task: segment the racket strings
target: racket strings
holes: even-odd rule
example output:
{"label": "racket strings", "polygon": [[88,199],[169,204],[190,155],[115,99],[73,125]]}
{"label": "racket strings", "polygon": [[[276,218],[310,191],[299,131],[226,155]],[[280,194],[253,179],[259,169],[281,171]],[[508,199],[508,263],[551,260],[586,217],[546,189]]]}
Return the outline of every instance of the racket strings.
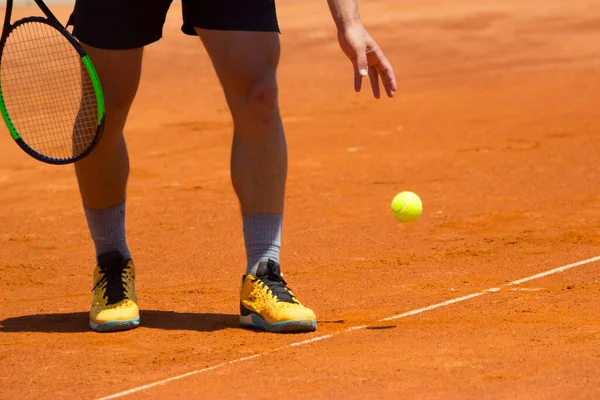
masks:
{"label": "racket strings", "polygon": [[[69,112],[73,109],[71,104],[63,102],[63,98],[69,94],[67,90],[72,89],[69,85],[60,86],[61,91],[57,88],[53,88],[51,84],[52,82],[47,79],[55,77],[53,76],[43,76],[47,74],[48,70],[45,70],[46,74],[40,74],[39,76],[40,80],[34,81],[34,84],[38,84],[40,89],[37,93],[42,95],[34,96],[29,103],[36,103],[52,101],[52,100],[48,95],[53,96],[55,100],[59,100],[61,103],[56,103],[53,112],[50,117],[41,113],[29,113],[33,116],[38,116],[34,119],[39,123],[35,126],[31,126],[38,130],[43,127],[38,125],[40,122],[44,123],[44,119],[51,119],[54,125],[64,124],[64,119],[69,119]],[[39,40],[44,44],[44,50],[45,60],[38,60],[38,63],[46,61],[52,75],[56,75],[56,71],[65,70],[65,67],[75,69],[72,65],[65,63],[65,58],[60,56],[61,52],[59,51],[50,51],[55,49],[59,49],[65,46],[56,46],[56,39],[62,39],[62,37],[57,37],[58,32],[51,30],[56,34],[52,36],[40,34],[39,29],[35,38]],[[46,148],[50,145],[53,145],[51,138],[48,134],[39,137],[40,141],[39,142],[44,144]],[[33,42],[37,47],[41,47],[35,43],[35,40],[31,41],[29,36],[27,40],[21,41],[31,46]],[[58,146],[58,150],[68,151],[66,146]],[[35,86],[26,88],[31,92],[36,89]],[[32,137],[29,141],[33,144],[35,137]],[[38,24],[33,24],[38,28],[43,25]],[[75,150],[80,146],[76,144]],[[63,107],[56,107],[60,104]],[[60,141],[64,142],[64,138],[61,139]],[[74,59],[70,59],[71,63],[72,63]],[[52,93],[52,89],[54,89],[54,93]],[[25,138],[26,142],[29,138]],[[63,121],[60,120],[62,116]],[[27,49],[31,51],[31,48]],[[26,71],[30,73],[32,71]],[[61,76],[63,79],[65,76]],[[60,81],[55,83],[61,83]]]}
{"label": "racket strings", "polygon": [[59,159],[71,159],[85,152],[91,145],[96,135],[98,123],[98,115],[97,100],[93,82],[79,55],[68,40],[56,29],[46,24],[37,22],[29,22],[18,26],[10,34],[5,45],[0,66],[0,84],[8,114],[16,130],[28,146],[38,153],[48,157]]}

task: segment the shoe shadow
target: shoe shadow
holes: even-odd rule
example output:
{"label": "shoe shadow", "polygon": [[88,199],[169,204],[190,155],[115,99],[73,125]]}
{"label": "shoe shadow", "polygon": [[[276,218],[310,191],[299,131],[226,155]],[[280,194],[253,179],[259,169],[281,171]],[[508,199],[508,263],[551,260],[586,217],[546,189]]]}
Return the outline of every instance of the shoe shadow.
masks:
{"label": "shoe shadow", "polygon": [[[180,313],[172,311],[140,310],[140,326],[153,329],[172,330],[186,330],[202,332],[210,332],[239,327],[239,316],[231,314],[201,313]],[[89,312],[75,312],[73,313],[28,315],[0,320],[0,333],[15,332],[33,332],[64,333],[85,332],[90,331],[89,324]]]}

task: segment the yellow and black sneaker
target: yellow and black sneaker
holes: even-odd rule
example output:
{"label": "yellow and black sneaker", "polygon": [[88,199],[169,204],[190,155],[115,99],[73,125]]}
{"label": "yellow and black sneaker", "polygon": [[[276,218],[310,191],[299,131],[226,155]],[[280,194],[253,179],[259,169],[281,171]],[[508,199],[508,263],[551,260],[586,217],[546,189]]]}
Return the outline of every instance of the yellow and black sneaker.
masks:
{"label": "yellow and black sneaker", "polygon": [[271,260],[267,262],[260,262],[255,276],[248,274],[243,277],[240,294],[240,325],[247,328],[262,329],[272,332],[307,332],[316,330],[317,324],[315,313],[310,309],[302,305],[296,298],[281,275],[279,264]]}
{"label": "yellow and black sneaker", "polygon": [[132,329],[139,326],[140,320],[135,289],[135,273],[133,261],[125,258],[118,252],[110,252],[99,255],[94,275],[94,291],[90,315],[90,326],[93,331],[101,332],[118,331]]}

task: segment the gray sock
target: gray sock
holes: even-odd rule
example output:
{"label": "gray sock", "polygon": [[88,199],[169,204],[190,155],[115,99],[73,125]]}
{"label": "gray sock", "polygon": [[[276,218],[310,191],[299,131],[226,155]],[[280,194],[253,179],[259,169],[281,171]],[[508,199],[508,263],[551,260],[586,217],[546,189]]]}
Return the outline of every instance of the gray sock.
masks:
{"label": "gray sock", "polygon": [[243,216],[243,230],[247,259],[246,273],[255,275],[258,264],[262,261],[266,261],[269,259],[279,262],[280,249],[281,245],[281,238],[283,214],[258,214],[256,215]]}
{"label": "gray sock", "polygon": [[94,210],[84,207],[85,214],[90,232],[96,249],[96,257],[104,253],[111,251],[119,251],[126,259],[130,258],[130,253],[126,243],[125,226],[125,215],[126,203],[124,202],[116,206],[106,209]]}

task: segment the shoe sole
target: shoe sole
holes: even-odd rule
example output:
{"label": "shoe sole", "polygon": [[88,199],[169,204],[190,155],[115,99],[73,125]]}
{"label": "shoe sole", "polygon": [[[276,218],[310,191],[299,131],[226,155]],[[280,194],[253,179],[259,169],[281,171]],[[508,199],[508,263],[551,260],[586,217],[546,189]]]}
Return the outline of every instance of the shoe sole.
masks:
{"label": "shoe sole", "polygon": [[246,316],[240,316],[240,323],[241,327],[246,328],[264,330],[269,332],[290,333],[311,332],[317,330],[317,322],[314,320],[292,320],[274,323],[269,322],[263,319],[260,315],[252,313]]}
{"label": "shoe sole", "polygon": [[99,324],[97,324],[90,320],[90,328],[97,332],[108,332],[121,331],[133,329],[139,326],[140,322],[140,317],[138,316],[137,318],[129,320],[124,320],[110,321]]}

